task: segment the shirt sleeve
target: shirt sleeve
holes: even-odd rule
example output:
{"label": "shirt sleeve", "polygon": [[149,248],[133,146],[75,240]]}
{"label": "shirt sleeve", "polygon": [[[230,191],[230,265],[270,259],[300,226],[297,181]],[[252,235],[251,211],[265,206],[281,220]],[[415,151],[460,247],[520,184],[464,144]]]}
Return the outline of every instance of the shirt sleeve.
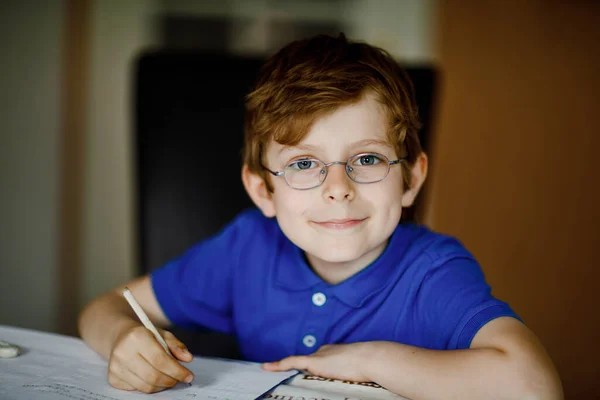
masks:
{"label": "shirt sleeve", "polygon": [[166,316],[174,325],[185,328],[194,329],[202,327],[228,334],[233,333],[232,312],[232,282],[243,244],[241,229],[252,229],[248,224],[248,218],[246,214],[242,214],[216,235],[194,246],[183,255],[151,273],[151,282],[156,298]]}
{"label": "shirt sleeve", "polygon": [[434,260],[431,270],[426,275],[420,288],[417,303],[419,309],[423,310],[422,326],[430,340],[431,348],[452,350],[469,348],[473,338],[480,328],[493,319],[504,316],[508,316],[520,319],[508,304],[493,297],[491,293],[491,289],[484,279],[484,275],[477,261],[464,250],[463,254],[451,255],[442,259]]}

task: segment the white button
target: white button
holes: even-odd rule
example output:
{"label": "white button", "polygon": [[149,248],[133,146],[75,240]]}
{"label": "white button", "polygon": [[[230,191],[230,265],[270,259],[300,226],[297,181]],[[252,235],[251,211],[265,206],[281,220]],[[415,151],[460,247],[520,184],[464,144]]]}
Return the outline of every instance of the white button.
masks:
{"label": "white button", "polygon": [[316,343],[316,338],[312,335],[307,335],[303,337],[303,344],[307,347],[312,348]]}
{"label": "white button", "polygon": [[320,306],[324,305],[327,299],[324,293],[319,292],[314,294],[313,293],[312,300],[313,304],[320,307]]}

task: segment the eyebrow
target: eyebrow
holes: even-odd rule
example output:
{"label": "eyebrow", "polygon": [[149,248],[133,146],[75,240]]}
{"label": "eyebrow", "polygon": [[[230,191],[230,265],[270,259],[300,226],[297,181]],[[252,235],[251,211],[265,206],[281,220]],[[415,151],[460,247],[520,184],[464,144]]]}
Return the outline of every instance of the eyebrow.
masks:
{"label": "eyebrow", "polygon": [[285,146],[279,151],[279,155],[283,154],[290,151],[297,150],[303,150],[311,152],[315,151],[319,149],[319,147],[311,145],[296,145],[294,146]]}
{"label": "eyebrow", "polygon": [[[365,139],[351,144],[349,147],[353,148],[370,145],[376,145],[388,147],[392,147],[388,141],[376,139]],[[304,144],[306,145],[285,146],[279,151],[279,155],[280,155],[293,150],[302,150],[312,152],[319,150],[319,146],[310,145]]]}
{"label": "eyebrow", "polygon": [[391,146],[389,142],[385,140],[375,139],[365,139],[363,140],[362,140],[352,144],[351,148],[362,146],[372,145],[376,145],[388,147],[392,147]]}

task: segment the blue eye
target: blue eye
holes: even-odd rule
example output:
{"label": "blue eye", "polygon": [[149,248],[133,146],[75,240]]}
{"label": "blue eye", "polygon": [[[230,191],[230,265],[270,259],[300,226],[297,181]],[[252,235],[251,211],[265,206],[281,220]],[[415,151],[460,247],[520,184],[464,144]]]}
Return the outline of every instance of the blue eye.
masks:
{"label": "blue eye", "polygon": [[370,154],[366,155],[363,155],[359,157],[356,161],[356,165],[361,166],[370,166],[379,164],[382,160],[380,158],[374,155]]}
{"label": "blue eye", "polygon": [[311,160],[299,160],[294,162],[293,162],[288,165],[287,168],[289,168],[297,170],[306,170],[317,167],[317,163],[315,161]]}

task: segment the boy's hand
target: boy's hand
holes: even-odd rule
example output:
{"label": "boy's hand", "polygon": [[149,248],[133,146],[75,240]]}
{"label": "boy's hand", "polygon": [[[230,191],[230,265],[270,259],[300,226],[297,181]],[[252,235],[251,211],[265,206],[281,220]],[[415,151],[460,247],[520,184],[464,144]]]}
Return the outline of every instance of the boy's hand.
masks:
{"label": "boy's hand", "polygon": [[291,356],[283,359],[277,362],[263,363],[263,369],[270,371],[284,371],[292,369],[296,369],[306,371],[311,374],[322,377],[357,382],[367,382],[371,381],[364,372],[366,368],[365,361],[369,356],[369,342],[360,342],[358,343],[335,345],[324,345],[316,352],[307,356]]}
{"label": "boy's hand", "polygon": [[149,330],[140,325],[127,329],[117,338],[109,359],[108,378],[110,385],[118,389],[129,390],[138,390],[145,393],[151,393],[161,391],[173,386],[180,382],[190,383],[193,379],[193,374],[186,368],[181,365],[178,361],[190,362],[193,357],[184,344],[168,331],[158,329],[175,358],[168,355]]}

